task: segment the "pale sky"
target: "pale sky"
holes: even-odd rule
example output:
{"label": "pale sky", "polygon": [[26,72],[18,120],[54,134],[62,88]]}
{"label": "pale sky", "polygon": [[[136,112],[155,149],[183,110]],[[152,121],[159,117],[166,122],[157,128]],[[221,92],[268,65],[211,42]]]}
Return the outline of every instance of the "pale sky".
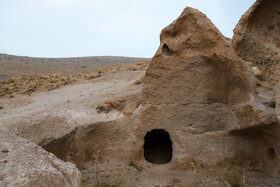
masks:
{"label": "pale sky", "polygon": [[159,45],[159,35],[162,29],[168,25],[180,15],[185,7],[189,6],[198,9],[208,16],[208,17],[225,36],[232,37],[234,28],[241,17],[256,0],[0,0],[0,53],[4,53],[23,56],[42,57],[67,57],[90,56],[111,56],[152,57],[156,51]]}

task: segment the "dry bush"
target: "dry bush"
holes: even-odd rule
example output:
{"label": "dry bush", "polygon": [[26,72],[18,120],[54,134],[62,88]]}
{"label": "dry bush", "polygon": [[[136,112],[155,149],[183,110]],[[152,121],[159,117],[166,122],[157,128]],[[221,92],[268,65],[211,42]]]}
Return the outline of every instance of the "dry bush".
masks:
{"label": "dry bush", "polygon": [[144,77],[144,76],[134,82],[134,85],[138,85],[143,83]]}
{"label": "dry bush", "polygon": [[130,65],[126,68],[123,70],[134,71],[145,70],[148,66],[150,62],[150,60],[140,60]]}
{"label": "dry bush", "polygon": [[126,100],[122,98],[118,99],[110,99],[105,102],[106,105],[109,111],[112,110],[116,110],[120,111],[124,109]]}
{"label": "dry bush", "polygon": [[98,106],[96,109],[98,112],[98,113],[103,112],[107,113],[111,111],[111,110],[115,110],[122,111],[124,109],[126,100],[122,98],[118,99],[111,99],[107,100],[104,104]]}

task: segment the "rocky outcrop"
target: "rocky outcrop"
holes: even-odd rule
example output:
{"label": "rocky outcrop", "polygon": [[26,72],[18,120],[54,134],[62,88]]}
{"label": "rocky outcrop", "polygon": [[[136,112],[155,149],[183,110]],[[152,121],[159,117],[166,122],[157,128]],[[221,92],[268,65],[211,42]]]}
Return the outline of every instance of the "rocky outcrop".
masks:
{"label": "rocky outcrop", "polygon": [[17,136],[0,126],[0,150],[1,148],[0,157],[0,186],[16,186],[33,187],[37,186],[48,187],[55,187],[59,186],[63,187],[77,187],[81,185],[81,173],[74,164],[60,160],[51,153],[47,152],[39,146],[35,144]]}
{"label": "rocky outcrop", "polygon": [[[198,186],[190,168],[202,170],[203,180],[210,186],[223,186],[225,181],[218,179],[229,166],[241,167],[245,170],[247,183],[247,172],[252,185],[279,186],[280,167],[279,160],[280,151],[279,102],[279,35],[280,2],[270,0],[257,0],[250,10],[243,16],[236,28],[233,40],[224,37],[205,15],[193,8],[186,8],[178,18],[161,32],[160,45],[146,72],[142,93],[142,105],[128,115],[117,112],[97,113],[94,106],[106,97],[99,96],[94,103],[88,104],[88,100],[93,99],[92,94],[98,95],[95,90],[87,91],[87,98],[76,100],[71,106],[71,111],[68,104],[55,109],[68,112],[60,114],[60,118],[46,115],[49,111],[44,114],[45,120],[35,121],[18,119],[17,124],[12,116],[6,119],[8,129],[0,125],[0,186],[80,186],[81,175],[76,166],[82,171],[84,184],[97,184],[99,170],[98,165],[102,164],[103,179],[111,177],[110,181],[120,181],[116,177],[119,171],[123,171],[123,177],[129,186],[133,185],[151,186],[157,183],[165,185],[171,181],[194,186]],[[110,88],[107,95],[139,94],[141,90],[134,86],[112,93]],[[105,175],[109,164],[111,168],[109,177]],[[125,83],[125,79],[113,88],[116,89]],[[118,79],[121,73],[108,80]],[[14,127],[18,136],[11,132]],[[128,79],[132,78],[137,74],[132,74]],[[99,83],[95,88],[101,89]],[[79,91],[77,99],[82,96]],[[48,110],[55,110],[51,106]],[[108,87],[112,87],[111,82]]]}
{"label": "rocky outcrop", "polygon": [[279,105],[280,105],[279,101],[280,93],[279,94],[280,63],[280,1],[272,0],[257,0],[253,6],[244,14],[234,30],[233,45],[236,52],[241,58],[247,61],[257,68],[260,69],[263,75],[262,75],[261,79],[268,82],[269,88],[273,90],[273,94],[272,101],[277,102],[276,107],[278,118],[280,117]]}
{"label": "rocky outcrop", "polygon": [[[230,39],[224,37],[205,15],[195,9],[186,8],[180,17],[163,30],[160,37],[160,46],[147,70],[144,82],[143,94],[144,100],[141,116],[143,126],[140,131],[142,137],[148,132],[154,129],[163,129],[168,132],[173,143],[173,158],[170,165],[189,165],[193,161],[211,167],[226,164],[233,161],[245,167],[258,168],[263,171],[277,170],[278,162],[277,157],[278,153],[274,149],[275,144],[268,140],[264,129],[271,129],[273,125],[278,124],[278,120],[273,109],[263,104],[263,100],[258,95],[255,89],[256,83],[252,70],[243,59],[237,56]],[[268,149],[273,151],[273,160],[268,155]]]}

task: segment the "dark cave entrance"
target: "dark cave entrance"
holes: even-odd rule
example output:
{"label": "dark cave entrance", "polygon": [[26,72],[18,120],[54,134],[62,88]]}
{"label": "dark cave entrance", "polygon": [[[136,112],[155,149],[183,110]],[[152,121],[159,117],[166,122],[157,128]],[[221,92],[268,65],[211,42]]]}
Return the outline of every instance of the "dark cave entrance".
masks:
{"label": "dark cave entrance", "polygon": [[146,133],[144,140],[144,156],[146,160],[147,161],[156,164],[165,164],[171,161],[172,159],[172,151],[173,153],[172,142],[168,132],[162,129],[155,129]]}

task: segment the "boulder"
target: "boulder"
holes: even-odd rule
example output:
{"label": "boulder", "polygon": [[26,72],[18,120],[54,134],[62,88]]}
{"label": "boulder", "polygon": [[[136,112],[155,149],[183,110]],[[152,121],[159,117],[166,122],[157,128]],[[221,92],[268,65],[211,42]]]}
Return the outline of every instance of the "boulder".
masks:
{"label": "boulder", "polygon": [[0,127],[0,186],[13,186],[36,187],[55,187],[59,186],[64,187],[77,187],[81,185],[81,173],[74,164],[67,162],[67,163],[59,159],[39,146],[23,138],[17,136],[11,132],[7,129]]}

